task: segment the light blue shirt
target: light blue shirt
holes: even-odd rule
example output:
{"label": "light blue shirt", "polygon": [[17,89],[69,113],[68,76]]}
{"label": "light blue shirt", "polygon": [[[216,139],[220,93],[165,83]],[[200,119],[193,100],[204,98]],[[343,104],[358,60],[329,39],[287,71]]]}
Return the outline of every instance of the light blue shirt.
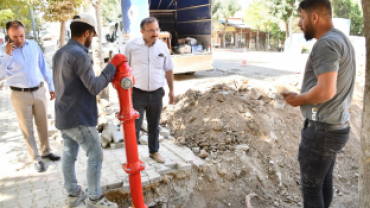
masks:
{"label": "light blue shirt", "polygon": [[54,91],[53,81],[52,77],[51,72],[44,58],[43,53],[38,44],[34,41],[30,40],[26,40],[25,44],[21,47],[16,47],[12,52],[12,57],[5,53],[5,47],[0,47],[0,79],[7,77],[7,85],[20,88],[30,88],[38,86],[44,80],[48,83],[49,91]]}

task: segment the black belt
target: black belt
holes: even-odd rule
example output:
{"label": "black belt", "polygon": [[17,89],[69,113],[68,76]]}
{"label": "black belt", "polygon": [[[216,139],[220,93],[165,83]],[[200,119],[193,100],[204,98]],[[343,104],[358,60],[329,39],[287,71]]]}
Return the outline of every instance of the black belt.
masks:
{"label": "black belt", "polygon": [[15,91],[26,92],[32,92],[37,90],[42,87],[43,87],[44,83],[42,81],[39,85],[39,86],[31,88],[23,88],[13,87],[11,86],[10,88]]}
{"label": "black belt", "polygon": [[349,122],[345,124],[331,124],[321,123],[319,122],[306,119],[304,123],[304,127],[310,127],[315,128],[316,131],[336,131],[348,128],[350,126]]}
{"label": "black belt", "polygon": [[147,91],[139,89],[140,88],[133,87],[133,89],[143,92],[147,93],[151,93],[156,92],[163,89],[162,87],[159,88],[155,90],[151,91]]}

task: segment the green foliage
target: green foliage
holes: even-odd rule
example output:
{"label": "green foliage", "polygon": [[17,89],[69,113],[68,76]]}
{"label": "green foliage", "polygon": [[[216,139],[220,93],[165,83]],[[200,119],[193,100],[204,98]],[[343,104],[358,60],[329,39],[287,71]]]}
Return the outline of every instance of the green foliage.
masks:
{"label": "green foliage", "polygon": [[111,22],[120,17],[121,17],[122,14],[121,9],[121,0],[105,0],[102,4],[101,11],[101,15],[100,15],[104,22]]}
{"label": "green foliage", "polygon": [[251,26],[255,29],[264,31],[269,30],[269,26],[274,20],[272,19],[274,19],[270,12],[266,6],[262,1],[254,1],[248,8],[246,11],[246,16],[245,14],[244,20],[247,24]]}
{"label": "green foliage", "polygon": [[296,0],[265,0],[266,4],[273,16],[284,21],[284,22],[288,22],[292,15],[293,13],[293,16],[297,16],[299,15],[296,8],[296,4],[300,1]]}
{"label": "green foliage", "polygon": [[242,8],[236,0],[224,0],[222,1],[217,1],[213,3],[212,8],[212,18],[217,20],[221,18],[223,18],[227,19],[230,17],[234,16],[236,12],[240,11]]}
{"label": "green foliage", "polygon": [[350,34],[356,36],[363,36],[364,34],[363,17],[363,13],[362,8],[359,3],[358,1],[350,0],[332,0],[332,3],[333,17],[338,18],[343,18],[350,19],[351,21],[351,29]]}
{"label": "green foliage", "polygon": [[76,8],[84,2],[81,0],[49,0],[49,4],[45,10],[45,12],[43,18],[48,21],[53,22],[57,22],[66,21],[76,14],[77,12]]}
{"label": "green foliage", "polygon": [[364,31],[363,14],[362,7],[358,3],[352,7],[353,9],[351,13],[351,29],[350,34],[354,36],[364,36]]}
{"label": "green foliage", "polygon": [[270,42],[273,43],[275,49],[276,48],[278,47],[279,43],[282,43],[283,46],[285,41],[286,36],[286,32],[281,30],[279,24],[277,23],[272,23],[270,26]]}
{"label": "green foliage", "polygon": [[351,12],[352,8],[352,5],[351,0],[332,0],[331,3],[332,3],[332,7],[333,17],[338,18],[343,18],[350,19]]}
{"label": "green foliage", "polygon": [[[0,0],[0,27],[5,28],[5,24],[9,21],[13,20],[17,20],[22,22],[25,25],[26,31],[29,31],[32,27],[30,11],[31,7],[32,8],[36,9],[40,7],[40,2],[37,0]],[[36,19],[35,17],[35,21],[39,22],[41,21]]]}

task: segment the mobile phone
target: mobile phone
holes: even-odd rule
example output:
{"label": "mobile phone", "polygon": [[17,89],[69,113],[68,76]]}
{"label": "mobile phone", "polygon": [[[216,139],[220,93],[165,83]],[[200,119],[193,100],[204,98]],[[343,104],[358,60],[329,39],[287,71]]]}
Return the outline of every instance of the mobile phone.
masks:
{"label": "mobile phone", "polygon": [[8,41],[10,42],[8,43],[12,43],[13,42],[11,38],[7,35],[6,34],[5,40]]}

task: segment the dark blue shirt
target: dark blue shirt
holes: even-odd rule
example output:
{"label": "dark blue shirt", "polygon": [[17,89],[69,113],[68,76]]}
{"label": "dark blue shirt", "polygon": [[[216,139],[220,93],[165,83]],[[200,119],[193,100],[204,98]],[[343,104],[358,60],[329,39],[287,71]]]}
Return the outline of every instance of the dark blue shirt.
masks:
{"label": "dark blue shirt", "polygon": [[56,128],[63,130],[73,128],[79,125],[90,126],[96,126],[97,124],[98,115],[96,97],[109,83],[112,79],[115,73],[116,69],[113,64],[109,63],[103,71],[100,76],[96,77],[92,67],[91,61],[88,52],[88,48],[79,42],[73,39],[71,39],[66,45],[59,49],[53,57],[52,68],[56,95],[55,104],[55,122]]}

